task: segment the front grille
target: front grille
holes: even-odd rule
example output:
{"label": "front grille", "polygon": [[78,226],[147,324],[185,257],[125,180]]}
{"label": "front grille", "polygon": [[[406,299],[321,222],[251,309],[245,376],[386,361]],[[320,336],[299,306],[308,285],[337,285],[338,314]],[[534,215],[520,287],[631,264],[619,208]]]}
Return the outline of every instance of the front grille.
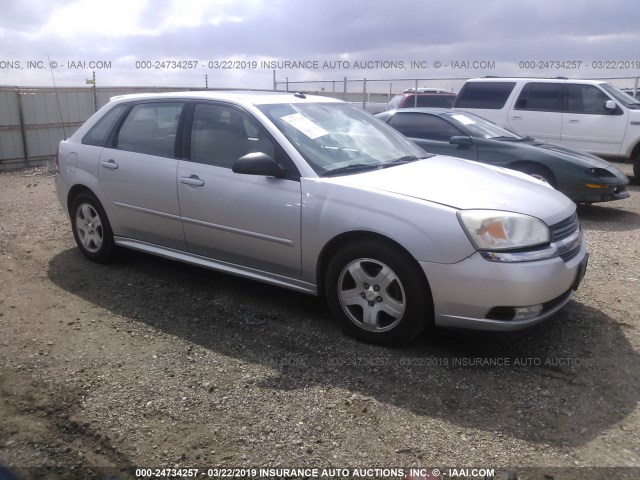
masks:
{"label": "front grille", "polygon": [[576,257],[580,252],[580,246],[579,246],[571,250],[560,255],[560,257],[565,263]]}
{"label": "front grille", "polygon": [[578,220],[577,213],[574,213],[573,215],[562,221],[553,225],[550,227],[551,237],[551,242],[557,242],[566,238],[573,234],[576,230],[580,229]]}
{"label": "front grille", "polygon": [[[562,221],[555,224],[550,227],[551,242],[556,243],[569,237],[580,229],[578,218],[576,212],[573,215]],[[562,251],[559,256],[565,263],[576,257],[581,252],[580,244],[575,245],[570,251]]]}

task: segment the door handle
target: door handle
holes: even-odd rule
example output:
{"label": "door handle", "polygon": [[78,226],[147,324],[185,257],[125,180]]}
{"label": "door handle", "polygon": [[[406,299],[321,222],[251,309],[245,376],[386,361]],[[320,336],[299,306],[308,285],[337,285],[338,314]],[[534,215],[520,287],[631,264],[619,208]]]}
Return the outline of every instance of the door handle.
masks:
{"label": "door handle", "polygon": [[119,166],[118,165],[113,159],[111,159],[107,161],[101,161],[101,166],[105,168],[113,170],[118,169]]}
{"label": "door handle", "polygon": [[181,177],[180,180],[181,183],[192,186],[204,186],[205,182],[202,180],[196,175],[192,175],[188,177]]}
{"label": "door handle", "polygon": [[574,124],[578,124],[579,122],[579,120],[575,119],[571,119],[570,121],[569,119],[569,123]]}
{"label": "door handle", "polygon": [[519,120],[523,118],[520,116],[512,116],[513,121],[514,120]]}

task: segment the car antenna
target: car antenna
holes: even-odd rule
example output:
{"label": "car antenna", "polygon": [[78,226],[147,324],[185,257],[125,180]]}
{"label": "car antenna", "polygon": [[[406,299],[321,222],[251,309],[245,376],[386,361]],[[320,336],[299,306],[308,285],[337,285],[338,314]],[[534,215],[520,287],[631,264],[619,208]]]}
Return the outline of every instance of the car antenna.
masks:
{"label": "car antenna", "polygon": [[55,81],[52,65],[49,54],[47,54],[47,57],[52,78],[53,87],[57,102],[60,118],[63,134],[65,140],[67,139],[65,126],[62,113],[61,106]]}

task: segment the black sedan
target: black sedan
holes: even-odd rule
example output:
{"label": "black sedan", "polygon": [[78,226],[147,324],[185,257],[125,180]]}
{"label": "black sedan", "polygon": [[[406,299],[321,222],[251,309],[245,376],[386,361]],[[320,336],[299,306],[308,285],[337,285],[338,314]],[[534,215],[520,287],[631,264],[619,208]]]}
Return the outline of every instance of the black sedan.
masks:
{"label": "black sedan", "polygon": [[375,116],[404,134],[428,152],[453,156],[477,161],[524,172],[544,181],[560,191],[577,203],[591,203],[623,199],[630,196],[625,187],[630,181],[620,170],[604,160],[590,154],[538,141],[528,137],[523,137],[476,115],[458,110],[426,108],[407,109],[386,111]]}

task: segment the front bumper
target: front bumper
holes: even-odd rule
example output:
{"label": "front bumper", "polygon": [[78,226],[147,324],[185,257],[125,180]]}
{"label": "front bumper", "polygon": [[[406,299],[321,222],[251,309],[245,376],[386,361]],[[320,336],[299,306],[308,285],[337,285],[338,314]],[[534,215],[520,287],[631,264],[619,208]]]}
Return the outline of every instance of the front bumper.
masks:
{"label": "front bumper", "polygon": [[630,195],[628,191],[626,191],[626,184],[618,184],[616,185],[608,185],[604,188],[593,188],[583,187],[577,195],[572,196],[572,200],[577,203],[589,203],[604,202],[624,199],[629,197]]}
{"label": "front bumper", "polygon": [[[584,275],[588,259],[585,242],[583,242],[577,255],[566,262],[559,257],[536,261],[516,263],[487,262],[478,252],[457,264],[440,264],[425,262],[419,262],[430,284],[434,304],[435,324],[439,326],[484,330],[505,331],[519,330],[539,323],[554,315],[570,300]],[[542,305],[540,313],[529,317],[510,320],[498,320],[490,317],[495,310]]]}

